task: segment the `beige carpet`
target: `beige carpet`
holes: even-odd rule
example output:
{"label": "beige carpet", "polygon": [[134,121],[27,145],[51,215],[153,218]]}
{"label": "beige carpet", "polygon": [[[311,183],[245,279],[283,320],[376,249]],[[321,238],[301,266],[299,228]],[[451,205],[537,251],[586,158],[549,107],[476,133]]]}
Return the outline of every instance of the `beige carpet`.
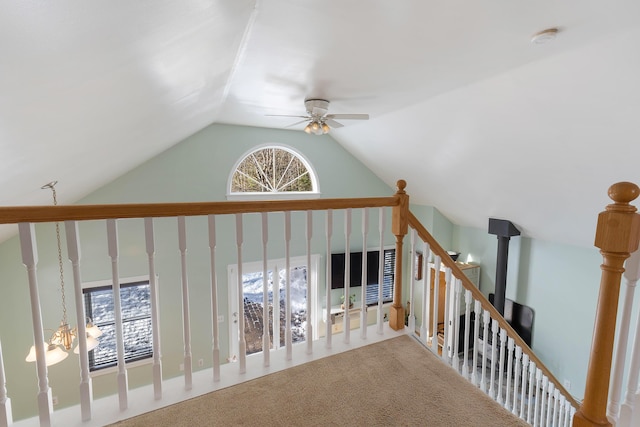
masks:
{"label": "beige carpet", "polygon": [[528,426],[525,422],[515,417],[475,387],[409,336],[402,336],[302,365],[211,393],[114,424],[119,427],[138,426],[309,426],[332,425],[365,426]]}

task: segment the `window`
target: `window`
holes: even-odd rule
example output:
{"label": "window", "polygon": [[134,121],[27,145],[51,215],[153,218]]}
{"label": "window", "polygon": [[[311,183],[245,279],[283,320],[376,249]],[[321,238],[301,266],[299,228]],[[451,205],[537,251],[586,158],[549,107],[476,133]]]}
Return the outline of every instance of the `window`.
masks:
{"label": "window", "polygon": [[[395,276],[395,249],[384,249],[384,255],[383,276],[382,283],[383,303],[393,301],[393,291]],[[367,285],[366,294],[366,305],[373,305],[378,304],[379,287],[377,283]]]}
{"label": "window", "polygon": [[[150,285],[148,280],[120,284],[120,292],[125,354],[125,361],[130,362],[149,358],[153,356]],[[103,335],[98,338],[100,343],[98,347],[89,352],[89,364],[90,372],[118,365],[117,364],[115,317],[112,285],[88,287],[83,290],[87,315],[92,319],[93,323],[102,330]]]}
{"label": "window", "polygon": [[230,179],[228,192],[228,196],[255,196],[262,197],[276,194],[280,197],[288,195],[298,197],[306,195],[316,196],[319,194],[316,176],[309,162],[300,154],[288,147],[277,145],[268,145],[253,150],[247,154],[235,165]]}

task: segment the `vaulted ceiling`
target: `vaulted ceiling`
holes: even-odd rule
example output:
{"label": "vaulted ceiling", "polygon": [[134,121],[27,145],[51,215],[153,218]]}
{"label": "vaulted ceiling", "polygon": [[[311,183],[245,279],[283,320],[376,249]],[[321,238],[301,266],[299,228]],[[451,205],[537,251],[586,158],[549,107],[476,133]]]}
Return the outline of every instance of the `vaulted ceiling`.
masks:
{"label": "vaulted ceiling", "polygon": [[[509,0],[459,1],[253,0],[39,1],[25,0],[0,4],[0,205],[47,204],[51,197],[38,188],[54,178],[65,183],[60,203],[71,203],[213,122],[301,130],[305,124],[289,127],[297,119],[267,115],[304,115],[304,98],[329,99],[331,113],[369,113],[370,121],[343,121],[344,127],[331,130],[331,136],[393,187],[397,179],[407,179],[413,202],[435,206],[457,225],[486,228],[489,217],[511,219],[527,236],[584,246],[592,245],[597,213],[609,202],[605,192],[612,183],[625,180],[640,183],[640,1],[577,0],[524,2]],[[553,26],[559,30],[556,39],[543,45],[530,42],[534,33]]]}

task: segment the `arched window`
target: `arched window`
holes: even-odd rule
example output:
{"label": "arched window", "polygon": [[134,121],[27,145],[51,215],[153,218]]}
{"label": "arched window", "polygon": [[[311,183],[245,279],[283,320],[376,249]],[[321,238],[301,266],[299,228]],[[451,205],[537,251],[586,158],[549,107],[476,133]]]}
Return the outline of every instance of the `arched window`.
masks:
{"label": "arched window", "polygon": [[309,162],[299,153],[289,147],[274,144],[258,147],[242,157],[235,165],[229,181],[228,196],[246,198],[275,196],[279,198],[294,197],[319,197],[317,178]]}

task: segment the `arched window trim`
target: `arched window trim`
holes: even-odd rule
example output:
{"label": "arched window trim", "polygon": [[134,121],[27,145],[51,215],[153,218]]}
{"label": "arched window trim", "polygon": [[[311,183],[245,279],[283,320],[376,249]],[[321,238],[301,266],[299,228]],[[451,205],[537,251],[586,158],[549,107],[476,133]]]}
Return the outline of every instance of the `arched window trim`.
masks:
{"label": "arched window trim", "polygon": [[[319,188],[319,184],[316,172],[312,165],[306,157],[296,149],[281,143],[266,143],[254,147],[244,153],[235,163],[228,177],[226,195],[227,200],[253,200],[276,199],[306,199],[319,198],[321,194]],[[300,160],[306,168],[309,174],[311,181],[313,190],[306,192],[231,192],[233,177],[241,163],[251,154],[263,150],[272,148],[287,151]]]}

